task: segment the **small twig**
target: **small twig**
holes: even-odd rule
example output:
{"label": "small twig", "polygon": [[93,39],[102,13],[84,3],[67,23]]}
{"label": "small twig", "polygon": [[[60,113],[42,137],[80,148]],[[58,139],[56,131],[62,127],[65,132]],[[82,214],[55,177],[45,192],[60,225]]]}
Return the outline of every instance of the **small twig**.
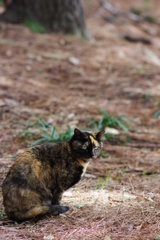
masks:
{"label": "small twig", "polygon": [[160,148],[160,145],[138,145],[140,144],[136,145],[132,145],[128,144],[126,146],[130,147],[131,148],[150,148],[151,149]]}
{"label": "small twig", "polygon": [[133,42],[141,42],[145,44],[152,44],[151,40],[148,38],[143,36],[141,37],[128,34],[123,34],[122,37],[123,38],[128,41]]}
{"label": "small twig", "polygon": [[99,0],[99,3],[108,11],[114,15],[123,16],[125,16],[134,21],[139,22],[143,20],[144,18],[141,16],[139,16],[133,13],[129,12],[127,13],[119,11],[109,3],[103,0]]}
{"label": "small twig", "polygon": [[120,15],[123,13],[120,12],[109,3],[103,0],[99,0],[100,4],[108,11],[112,13],[114,15]]}
{"label": "small twig", "polygon": [[142,139],[136,137],[135,135],[135,137],[133,136],[134,137],[130,136],[130,139],[134,141],[135,139],[135,141],[141,143],[139,142],[144,143],[148,143],[156,145],[160,144],[159,143],[158,141],[146,140],[144,138],[140,138]]}

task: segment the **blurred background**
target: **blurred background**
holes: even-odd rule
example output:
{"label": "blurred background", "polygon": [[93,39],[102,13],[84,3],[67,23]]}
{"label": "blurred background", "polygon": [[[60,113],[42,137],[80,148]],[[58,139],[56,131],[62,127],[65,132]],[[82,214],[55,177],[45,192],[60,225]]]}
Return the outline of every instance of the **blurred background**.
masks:
{"label": "blurred background", "polygon": [[[85,239],[102,239],[106,236],[111,237],[105,239],[145,239],[156,239],[160,238],[158,214],[160,204],[159,199],[160,149],[159,135],[160,124],[159,120],[160,110],[160,0],[137,0],[133,1],[119,0],[102,1],[94,0],[35,1],[27,0],[0,1],[0,142],[0,165],[1,173],[0,178],[2,182],[9,168],[13,163],[18,155],[23,152],[26,147],[45,142],[54,142],[66,140],[72,136],[74,127],[82,129],[97,131],[105,127],[104,148],[99,159],[95,162],[91,163],[83,180],[76,188],[74,197],[83,205],[87,205],[86,215],[82,216],[73,206],[72,214],[75,218],[79,217],[74,235],[72,226],[72,216],[66,223],[64,219],[60,219],[56,222],[54,235],[59,239],[65,235],[59,229],[60,224],[67,224],[66,235],[71,237],[67,239],[79,239],[79,233]],[[94,211],[88,203],[90,199],[88,193],[95,200],[95,193],[103,197],[98,204],[99,208]],[[5,238],[10,236],[6,227],[10,226],[3,214],[2,197],[1,204],[2,226],[5,222],[6,226],[3,231]],[[78,226],[83,222],[87,222],[87,214],[90,214],[90,221],[83,232]],[[35,225],[35,238],[41,236],[40,225]],[[108,206],[115,207],[104,210],[103,202]],[[128,199],[134,207],[132,211],[128,202],[123,202]],[[145,209],[144,214],[139,213],[140,208]],[[83,199],[80,198],[79,193],[84,194]],[[117,222],[114,217],[118,211]],[[21,239],[17,232],[16,239]],[[69,201],[66,195],[64,201]],[[94,235],[94,228],[98,237]],[[46,231],[49,235],[49,226]],[[22,231],[26,231],[25,225]]]}

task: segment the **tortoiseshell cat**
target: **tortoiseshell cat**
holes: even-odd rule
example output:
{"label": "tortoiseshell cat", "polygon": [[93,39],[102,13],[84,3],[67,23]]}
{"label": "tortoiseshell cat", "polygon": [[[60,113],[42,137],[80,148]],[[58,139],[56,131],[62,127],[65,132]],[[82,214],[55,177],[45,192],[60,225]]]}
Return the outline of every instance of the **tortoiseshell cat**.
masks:
{"label": "tortoiseshell cat", "polygon": [[3,183],[2,192],[3,190],[3,202],[7,216],[11,219],[21,221],[37,217],[41,215],[50,214],[57,215],[68,211],[70,207],[59,205],[63,192],[71,187],[79,181],[91,159],[91,158],[95,158],[100,154],[102,147],[101,137],[104,133],[104,129],[100,132],[96,133],[83,132],[75,128],[74,134],[71,139],[65,142],[53,143],[49,143],[38,145],[28,149],[22,154],[19,157],[11,167]]}

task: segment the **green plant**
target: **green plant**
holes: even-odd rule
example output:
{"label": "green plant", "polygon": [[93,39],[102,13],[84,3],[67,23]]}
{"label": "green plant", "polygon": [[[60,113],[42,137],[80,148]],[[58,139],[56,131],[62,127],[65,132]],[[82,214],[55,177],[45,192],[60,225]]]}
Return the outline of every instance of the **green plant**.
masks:
{"label": "green plant", "polygon": [[[88,123],[89,126],[93,126],[95,129],[99,131],[104,128],[107,127],[122,129],[123,131],[128,132],[128,126],[129,122],[123,115],[117,116],[111,116],[106,112],[105,112],[103,108],[100,108],[100,112],[102,116],[102,118],[98,121],[93,120]],[[105,137],[107,137],[106,134]]]}
{"label": "green plant", "polygon": [[147,10],[145,11],[149,10],[150,6],[150,0],[144,0],[143,2],[143,6],[144,10]]}
{"label": "green plant", "polygon": [[[68,140],[73,135],[73,131],[69,126],[65,133],[58,133],[58,132],[55,127],[54,127],[46,122],[46,121],[42,119],[42,120],[35,116],[36,115],[31,115],[35,118],[36,121],[32,124],[27,125],[23,131],[22,130],[23,137],[22,135],[22,140],[30,136],[33,138],[31,139],[37,139],[29,146],[32,146],[36,144],[47,142],[56,142]],[[15,123],[18,124],[24,124],[22,123]]]}
{"label": "green plant", "polygon": [[160,234],[156,234],[155,239],[155,240],[160,239]]}
{"label": "green plant", "polygon": [[109,177],[109,174],[108,176],[107,172],[106,170],[106,175],[105,180],[100,179],[98,178],[96,185],[96,189],[101,188],[99,189],[104,189],[104,188],[106,185],[107,181]]}
{"label": "green plant", "polygon": [[101,151],[100,156],[103,156],[101,157],[106,158],[107,156],[107,154],[103,151]]}
{"label": "green plant", "polygon": [[106,170],[106,175],[105,179],[102,184],[102,188],[101,186],[102,190],[106,185],[107,181],[109,177],[109,174],[108,176],[107,172]]}
{"label": "green plant", "polygon": [[32,32],[37,33],[46,33],[46,29],[38,23],[29,19],[25,19],[24,21],[24,25],[30,28]]}
{"label": "green plant", "polygon": [[115,138],[115,135],[114,135],[110,133],[104,133],[104,135],[103,135],[106,140],[112,139]]}
{"label": "green plant", "polygon": [[4,213],[2,210],[0,213],[0,217],[3,217]]}
{"label": "green plant", "polygon": [[131,143],[132,141],[132,139],[130,137],[126,136],[125,138],[127,142]]}
{"label": "green plant", "polygon": [[102,180],[99,178],[98,178],[96,183],[96,187],[95,188],[97,189],[101,187],[102,185]]}
{"label": "green plant", "polygon": [[143,178],[144,177],[148,176],[147,175],[147,174],[144,170],[142,173]]}
{"label": "green plant", "polygon": [[143,96],[143,99],[149,100],[151,96],[150,97],[150,93],[147,93],[143,94],[142,98]]}
{"label": "green plant", "polygon": [[123,171],[123,173],[126,173],[127,172],[127,168],[124,168]]}
{"label": "green plant", "polygon": [[3,0],[0,0],[0,6],[3,6],[4,4]]}
{"label": "green plant", "polygon": [[11,154],[8,154],[8,160],[11,160],[12,156]]}
{"label": "green plant", "polygon": [[5,151],[7,144],[5,144],[4,143],[2,152],[5,153]]}
{"label": "green plant", "polygon": [[38,72],[43,73],[44,71],[44,69],[43,68],[40,68],[39,67]]}
{"label": "green plant", "polygon": [[74,207],[79,209],[84,207],[84,204],[78,204],[74,205]]}
{"label": "green plant", "polygon": [[153,114],[152,118],[156,118],[160,116],[160,109],[155,113]]}
{"label": "green plant", "polygon": [[137,15],[141,15],[142,13],[142,9],[135,8],[131,8],[130,11],[132,13]]}
{"label": "green plant", "polygon": [[144,20],[150,23],[155,23],[156,22],[154,17],[152,16],[146,16],[145,15]]}

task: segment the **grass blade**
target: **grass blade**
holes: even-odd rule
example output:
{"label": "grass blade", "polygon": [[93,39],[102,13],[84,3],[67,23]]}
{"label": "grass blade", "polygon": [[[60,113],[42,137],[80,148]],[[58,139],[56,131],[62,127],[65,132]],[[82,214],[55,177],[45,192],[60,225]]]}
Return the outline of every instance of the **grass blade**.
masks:
{"label": "grass blade", "polygon": [[156,118],[160,116],[160,110],[157,111],[157,112],[153,114],[152,118]]}

